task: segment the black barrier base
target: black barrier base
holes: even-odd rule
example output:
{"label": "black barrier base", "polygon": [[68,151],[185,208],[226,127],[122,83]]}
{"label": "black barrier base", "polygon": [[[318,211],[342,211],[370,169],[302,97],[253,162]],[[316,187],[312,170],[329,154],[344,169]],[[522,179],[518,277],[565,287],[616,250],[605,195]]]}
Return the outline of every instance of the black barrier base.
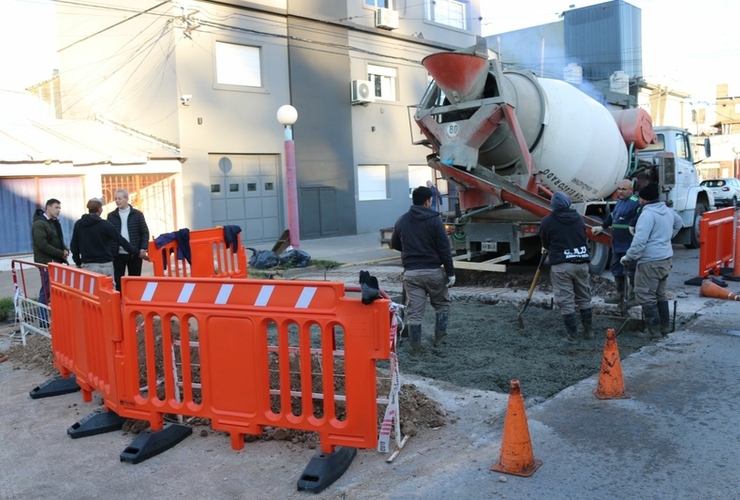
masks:
{"label": "black barrier base", "polygon": [[314,455],[306,467],[297,483],[297,491],[305,490],[317,493],[322,491],[342,476],[344,472],[348,469],[357,453],[357,449],[349,447],[337,447],[334,452],[330,454],[326,454],[319,452]]}
{"label": "black barrier base", "polygon": [[147,430],[138,435],[134,440],[120,455],[120,461],[135,464],[139,463],[155,456],[173,447],[192,434],[192,428],[176,424],[165,423],[162,430],[158,431]]}
{"label": "black barrier base", "polygon": [[735,282],[740,281],[740,276],[734,276],[734,268],[722,268],[720,271],[720,276],[721,274],[722,278],[726,280]]}
{"label": "black barrier base", "polygon": [[699,276],[699,277],[692,278],[684,282],[685,285],[694,286],[701,286],[704,279],[711,279],[712,283],[718,286],[722,287],[726,287],[729,285],[721,279],[716,278],[718,277],[711,276],[708,278],[703,278]]}
{"label": "black barrier base", "polygon": [[48,380],[31,390],[29,394],[32,399],[37,399],[56,396],[76,392],[81,390],[80,386],[76,384],[76,379],[74,375],[67,378],[56,377]]}
{"label": "black barrier base", "polygon": [[70,437],[74,439],[96,435],[114,431],[121,429],[126,419],[121,417],[113,411],[106,411],[89,414],[68,428],[67,432]]}

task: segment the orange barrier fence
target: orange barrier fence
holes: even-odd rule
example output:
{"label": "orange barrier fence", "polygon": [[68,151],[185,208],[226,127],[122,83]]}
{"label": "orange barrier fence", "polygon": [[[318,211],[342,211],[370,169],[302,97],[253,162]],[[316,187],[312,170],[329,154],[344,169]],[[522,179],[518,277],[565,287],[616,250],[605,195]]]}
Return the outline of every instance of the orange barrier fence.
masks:
{"label": "orange barrier fence", "polygon": [[[121,416],[148,420],[154,430],[162,429],[164,413],[210,418],[212,428],[230,433],[233,449],[243,448],[245,434],[259,434],[265,425],[318,432],[323,452],[331,453],[335,446],[371,448],[377,445],[376,360],[390,358],[388,332],[390,321],[389,302],[381,299],[364,306],[359,298],[344,297],[344,284],[327,282],[282,282],[255,280],[233,281],[205,279],[123,277],[123,346],[116,354],[116,365],[119,369]],[[145,328],[137,334],[136,323],[143,318]],[[157,368],[157,360],[162,360],[161,369]]]}
{"label": "orange barrier fence", "polygon": [[[244,247],[241,242],[241,234],[235,234],[235,243],[227,247],[224,228],[218,227],[210,229],[189,231],[180,229],[179,234],[189,234],[189,243],[185,249],[174,236],[176,233],[171,233],[173,238],[157,248],[157,240],[165,236],[149,242],[149,257],[152,264],[155,276],[184,277],[214,277],[247,278],[247,261]],[[183,250],[189,250],[191,258],[189,263],[183,254]]]}
{"label": "orange barrier fence", "polygon": [[78,384],[81,388],[83,400],[87,402],[92,400],[91,391],[96,390],[102,394],[109,409],[117,412],[118,404],[116,377],[114,370],[114,349],[121,343],[120,294],[113,289],[113,278],[74,267],[51,263],[49,269],[53,306],[51,310],[53,327],[52,346],[55,366],[65,378],[74,373]]}
{"label": "orange barrier fence", "polygon": [[712,274],[719,277],[721,268],[726,267],[733,261],[734,239],[736,230],[735,211],[733,207],[726,208],[704,213],[701,221],[699,234],[700,244],[699,277],[706,278]]}

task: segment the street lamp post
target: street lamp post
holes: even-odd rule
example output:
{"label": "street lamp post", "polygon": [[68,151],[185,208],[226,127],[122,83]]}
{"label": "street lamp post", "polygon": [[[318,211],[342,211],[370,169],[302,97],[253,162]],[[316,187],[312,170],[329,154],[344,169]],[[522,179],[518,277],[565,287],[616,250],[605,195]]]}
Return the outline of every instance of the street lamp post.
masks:
{"label": "street lamp post", "polygon": [[297,111],[292,105],[282,105],[277,112],[277,120],[284,126],[285,132],[285,153],[287,194],[289,237],[290,244],[294,249],[299,249],[300,244],[299,229],[296,174],[295,149],[292,132],[292,126],[297,120]]}

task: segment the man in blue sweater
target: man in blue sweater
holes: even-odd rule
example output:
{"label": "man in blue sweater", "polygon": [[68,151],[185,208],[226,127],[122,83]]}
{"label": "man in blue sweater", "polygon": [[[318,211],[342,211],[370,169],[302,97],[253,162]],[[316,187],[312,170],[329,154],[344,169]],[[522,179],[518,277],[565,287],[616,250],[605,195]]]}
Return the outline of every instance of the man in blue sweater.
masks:
{"label": "man in blue sweater", "polygon": [[592,323],[592,312],[588,265],[590,260],[584,220],[571,206],[571,199],[566,193],[559,191],[553,194],[551,201],[552,213],[541,220],[540,235],[543,251],[548,252],[551,266],[550,275],[553,288],[554,298],[560,309],[566,329],[567,341],[572,344],[579,343],[577,328],[576,309],[579,311],[584,330],[584,339],[589,340],[594,338]]}
{"label": "man in blue sweater", "polygon": [[404,268],[403,284],[406,295],[406,320],[409,326],[410,338],[410,352],[412,356],[421,356],[421,331],[427,294],[436,313],[435,338],[434,347],[446,344],[448,318],[450,306],[449,288],[455,284],[455,274],[449,241],[439,213],[431,209],[433,193],[429,188],[420,186],[412,192],[413,205],[408,212],[400,217],[395,225],[391,240],[391,246],[402,253],[402,264]]}
{"label": "man in blue sweater", "polygon": [[634,286],[635,262],[626,268],[620,262],[621,258],[625,255],[631,244],[640,205],[638,197],[634,195],[632,182],[627,178],[619,182],[617,190],[618,200],[613,210],[604,221],[601,227],[597,226],[592,229],[594,235],[600,234],[604,228],[612,227],[612,255],[610,269],[615,280],[616,293],[610,293],[603,301],[609,304],[619,304],[623,300],[625,287],[629,287],[629,300],[634,306]]}
{"label": "man in blue sweater", "polygon": [[648,332],[638,335],[643,338],[659,339],[668,333],[670,328],[670,315],[666,287],[667,279],[672,268],[672,257],[673,253],[671,241],[682,227],[682,221],[679,215],[659,198],[661,192],[657,183],[650,183],[639,191],[640,203],[642,207],[637,223],[633,241],[625,255],[621,260],[623,266],[628,266],[630,262],[637,262],[635,277],[635,294],[637,302],[642,306]]}

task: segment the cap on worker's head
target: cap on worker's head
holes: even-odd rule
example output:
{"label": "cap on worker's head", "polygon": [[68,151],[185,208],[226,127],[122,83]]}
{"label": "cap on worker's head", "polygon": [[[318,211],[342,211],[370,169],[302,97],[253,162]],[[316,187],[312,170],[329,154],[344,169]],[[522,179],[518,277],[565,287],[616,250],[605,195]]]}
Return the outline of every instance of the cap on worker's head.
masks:
{"label": "cap on worker's head", "polygon": [[570,208],[572,202],[569,196],[565,193],[561,191],[557,191],[553,196],[551,200],[551,206],[553,209]]}
{"label": "cap on worker's head", "polygon": [[102,198],[91,198],[87,203],[87,208],[89,213],[96,213],[101,209],[104,204],[104,199]]}
{"label": "cap on worker's head", "polygon": [[423,186],[418,186],[412,193],[412,197],[413,205],[417,206],[421,206],[427,201],[431,199],[433,195],[432,190],[428,188]]}
{"label": "cap on worker's head", "polygon": [[647,201],[652,201],[658,199],[660,192],[659,187],[657,183],[651,183],[639,190],[639,197]]}

